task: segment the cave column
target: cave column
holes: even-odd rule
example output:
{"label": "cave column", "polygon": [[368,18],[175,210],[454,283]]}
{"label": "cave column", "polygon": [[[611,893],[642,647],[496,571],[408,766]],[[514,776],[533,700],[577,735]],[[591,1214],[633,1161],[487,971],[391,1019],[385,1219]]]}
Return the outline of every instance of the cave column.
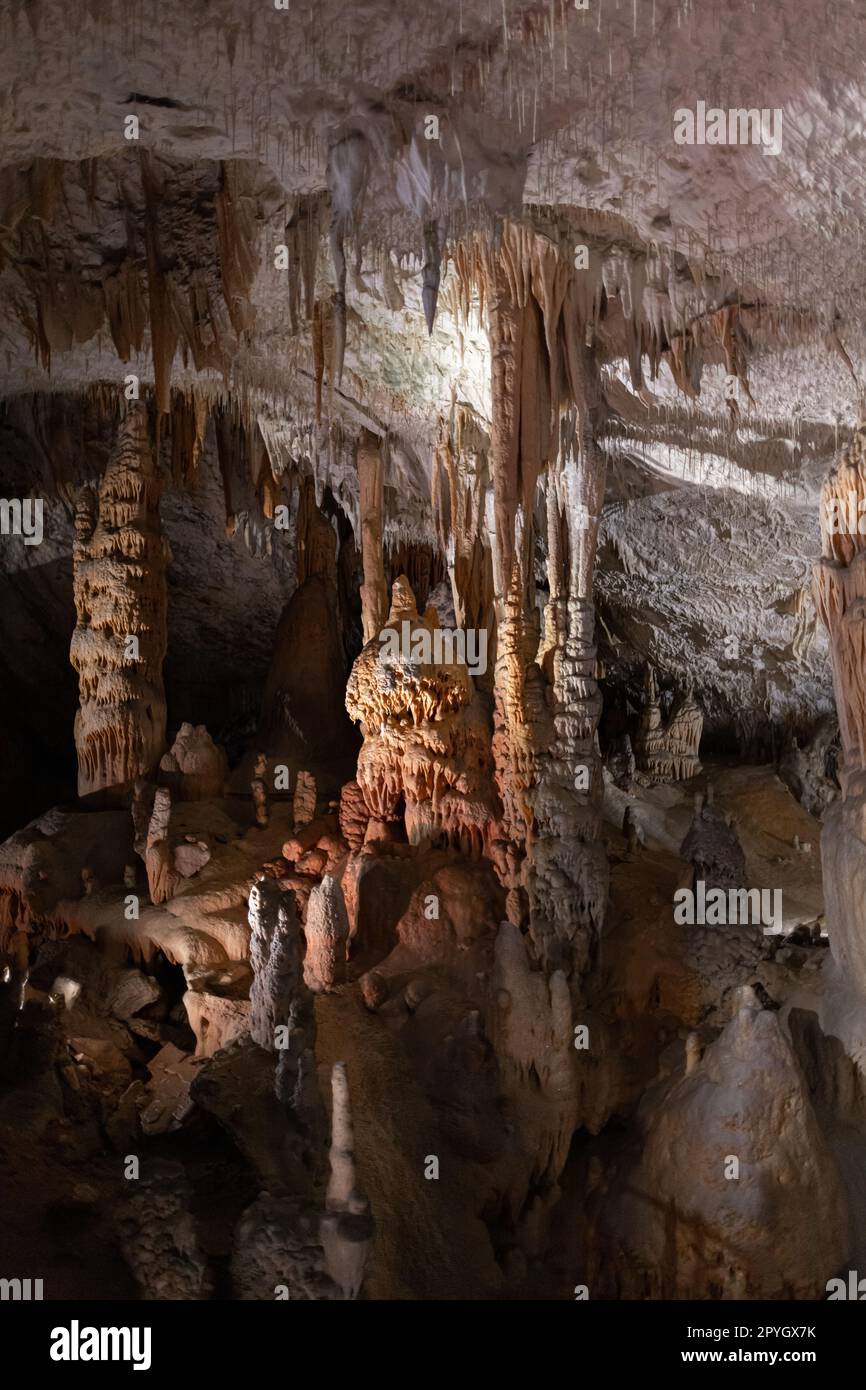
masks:
{"label": "cave column", "polygon": [[[866,997],[866,630],[861,616],[866,596],[866,540],[854,526],[847,530],[839,526],[840,517],[859,516],[866,493],[866,429],[860,429],[824,482],[821,499],[822,558],[813,567],[813,593],[817,612],[829,635],[835,697],[843,749],[838,769],[842,798],[827,807],[820,839],[826,916],[831,952],[849,984]],[[849,511],[853,495],[857,506]]]}
{"label": "cave column", "polygon": [[[498,621],[494,749],[506,839],[518,848],[508,863],[509,913],[515,921],[525,892],[532,935],[544,964],[580,975],[585,971],[606,908],[608,881],[606,858],[599,837],[597,728],[602,702],[595,678],[593,571],[605,482],[605,456],[597,441],[605,413],[600,378],[581,323],[573,269],[553,243],[524,229],[509,228],[485,264],[492,370],[491,472],[493,477],[494,575]],[[537,479],[546,464],[549,597],[541,643],[533,590],[534,502]],[[575,438],[561,445],[559,401],[569,394],[578,411]],[[513,871],[518,860],[521,894]]]}
{"label": "cave column", "polygon": [[379,439],[369,431],[363,430],[356,450],[359,481],[362,564],[364,581],[360,590],[362,609],[363,638],[365,643],[373,639],[388,619],[388,596],[384,565],[384,463]]}
{"label": "cave column", "polygon": [[79,676],[79,709],[75,722],[79,796],[127,784],[152,772],[165,749],[166,707],[162,670],[167,641],[166,545],[161,534],[159,511],[161,481],[150,438],[145,406],[132,406],[122,424],[99,489],[98,503],[88,488],[79,497],[73,558],[73,587],[77,621],[69,656]]}

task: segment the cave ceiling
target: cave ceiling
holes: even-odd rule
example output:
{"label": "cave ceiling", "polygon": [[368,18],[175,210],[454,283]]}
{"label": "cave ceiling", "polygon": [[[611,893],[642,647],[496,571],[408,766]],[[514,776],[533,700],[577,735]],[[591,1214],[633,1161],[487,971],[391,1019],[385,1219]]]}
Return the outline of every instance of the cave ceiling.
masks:
{"label": "cave ceiling", "polygon": [[[181,7],[46,3],[5,6],[0,22],[0,389],[7,402],[33,400],[34,431],[51,437],[56,413],[45,398],[117,393],[130,372],[165,405],[172,390],[230,409],[257,432],[276,471],[300,460],[355,525],[359,507],[350,442],[362,427],[387,440],[386,534],[395,545],[436,536],[432,457],[457,408],[466,408],[482,430],[490,431],[490,352],[478,290],[461,252],[511,218],[526,218],[561,247],[586,247],[590,328],[602,362],[609,471],[597,579],[602,659],[633,673],[649,658],[674,680],[695,679],[712,723],[743,713],[796,723],[831,707],[826,641],[816,628],[808,581],[820,478],[859,419],[863,387],[862,92],[845,65],[863,43],[866,18],[855,5],[698,4],[429,4],[416,10],[384,3],[276,7],[227,1]],[[670,113],[703,97],[725,108],[755,103],[784,112],[782,149],[675,144]],[[425,319],[425,270],[442,262],[432,334]],[[345,245],[345,325],[335,307],[335,243]]]}

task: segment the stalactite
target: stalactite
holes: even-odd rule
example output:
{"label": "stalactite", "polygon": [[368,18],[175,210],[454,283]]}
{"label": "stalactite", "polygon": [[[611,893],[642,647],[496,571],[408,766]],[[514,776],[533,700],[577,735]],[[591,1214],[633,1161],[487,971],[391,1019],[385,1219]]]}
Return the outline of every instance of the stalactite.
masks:
{"label": "stalactite", "polygon": [[357,463],[360,497],[361,547],[364,581],[361,591],[363,638],[367,643],[378,633],[385,621],[388,609],[388,600],[384,569],[383,535],[384,529],[384,464],[380,439],[365,429],[359,439],[357,450]]}
{"label": "stalactite", "polygon": [[320,240],[327,226],[328,214],[328,198],[320,193],[298,197],[296,206],[285,227],[285,240],[289,253],[290,282],[289,287],[289,307],[293,333],[298,331],[301,308],[301,297],[303,293],[303,315],[306,320],[312,320],[315,297],[316,270]]}
{"label": "stalactite", "polygon": [[440,420],[440,437],[434,454],[431,487],[431,506],[442,553],[454,555],[450,563],[454,608],[459,626],[488,630],[491,649],[494,634],[492,558],[485,525],[485,503],[489,481],[489,435],[474,412],[464,405],[457,405],[449,421]]}
{"label": "stalactite", "polygon": [[161,190],[149,154],[144,149],[140,152],[142,184],[145,198],[144,235],[147,267],[151,347],[154,376],[157,417],[157,445],[159,440],[160,418],[170,412],[171,371],[178,342],[178,332],[174,316],[168,284],[159,248],[158,218]]}
{"label": "stalactite", "polygon": [[189,487],[195,479],[203,447],[209,412],[207,399],[195,392],[173,391],[171,395],[171,463],[173,480],[180,486]]}
{"label": "stalactite", "polygon": [[344,240],[351,221],[357,214],[365,183],[369,156],[369,147],[365,136],[360,131],[351,131],[329,149],[326,174],[332,208],[330,244],[336,283],[336,289],[333,303],[334,363],[334,377],[337,385],[341,383],[346,340],[346,266]]}
{"label": "stalactite", "polygon": [[253,175],[248,165],[239,160],[229,160],[221,164],[221,186],[215,198],[220,265],[225,302],[233,329],[238,337],[251,326],[255,314],[249,295],[258,267],[256,205],[251,183]]}
{"label": "stalactite", "polygon": [[297,576],[299,586],[314,576],[320,576],[330,584],[337,585],[337,539],[334,529],[317,504],[314,478],[307,475],[300,482],[298,496],[298,507],[296,528]]}
{"label": "stalactite", "polygon": [[438,229],[436,221],[427,221],[424,226],[424,254],[422,300],[428,332],[432,336],[436,313],[441,275],[441,256]]}
{"label": "stalactite", "polygon": [[128,361],[133,352],[139,352],[142,348],[148,313],[142,290],[139,270],[133,257],[128,254],[114,274],[105,277],[102,283],[102,290],[107,320],[115,348],[121,361]]}
{"label": "stalactite", "polygon": [[334,300],[316,299],[313,310],[312,337],[315,389],[315,411],[317,424],[321,421],[323,385],[327,377],[329,392],[329,416],[333,415],[333,391],[338,378],[336,362],[335,321],[336,310]]}
{"label": "stalactite", "polygon": [[166,648],[166,577],[167,547],[160,533],[159,514],[160,480],[150,440],[145,406],[130,408],[99,488],[98,514],[94,517],[91,499],[85,494],[77,518],[73,568],[77,621],[69,656],[79,674],[80,708],[74,725],[79,764],[79,795],[129,783],[155,769],[165,745],[166,709],[161,668]]}

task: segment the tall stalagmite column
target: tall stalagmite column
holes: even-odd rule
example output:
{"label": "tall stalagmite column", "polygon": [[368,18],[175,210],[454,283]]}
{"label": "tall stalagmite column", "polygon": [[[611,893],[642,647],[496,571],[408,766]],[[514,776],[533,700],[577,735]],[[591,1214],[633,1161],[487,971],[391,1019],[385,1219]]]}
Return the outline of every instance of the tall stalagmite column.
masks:
{"label": "tall stalagmite column", "polygon": [[[492,357],[492,430],[490,460],[494,497],[494,584],[498,618],[494,747],[506,838],[523,852],[510,857],[506,877],[513,917],[525,892],[532,935],[545,966],[582,973],[603,918],[607,899],[607,863],[598,837],[596,729],[602,705],[594,675],[592,577],[605,477],[605,457],[597,442],[604,407],[595,359],[587,343],[576,270],[553,242],[524,226],[508,224],[497,247],[485,249],[482,259]],[[543,640],[538,629],[533,583],[535,488],[546,467],[549,594]],[[577,437],[561,440],[561,409],[569,401],[577,408]]]}
{"label": "tall stalagmite column", "polygon": [[127,784],[153,771],[165,749],[166,709],[162,671],[167,639],[166,543],[161,536],[159,510],[161,483],[151,443],[145,406],[130,406],[99,488],[98,505],[88,489],[79,498],[73,559],[73,583],[77,620],[69,656],[79,675],[80,708],[74,724],[79,766],[78,791],[82,795]]}

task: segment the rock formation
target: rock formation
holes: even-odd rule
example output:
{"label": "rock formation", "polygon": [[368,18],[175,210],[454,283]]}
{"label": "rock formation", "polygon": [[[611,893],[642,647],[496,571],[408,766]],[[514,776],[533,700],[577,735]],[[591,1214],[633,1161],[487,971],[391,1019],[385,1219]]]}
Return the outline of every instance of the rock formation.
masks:
{"label": "rock formation", "polygon": [[303,770],[298,773],[293,798],[293,815],[296,828],[309,824],[315,816],[317,794],[315,778],[308,772]]}
{"label": "rock formation", "polygon": [[701,770],[698,754],[703,724],[703,715],[690,690],[674,701],[668,719],[664,718],[660,703],[657,679],[652,668],[648,666],[645,683],[645,704],[635,738],[634,749],[636,767],[649,781],[655,783],[689,779]]}
{"label": "rock formation", "polygon": [[308,899],[304,928],[307,947],[304,962],[304,982],[313,993],[330,990],[344,979],[349,927],[343,895],[339,884],[330,874],[325,874],[320,883],[314,887]]}
{"label": "rock formation", "polygon": [[326,1266],[331,1277],[341,1290],[345,1299],[356,1299],[360,1293],[374,1229],[367,1198],[357,1186],[352,1121],[345,1063],[336,1063],[332,1070],[332,1113],[331,1117],[330,1174],[326,1196],[326,1208],[321,1227],[321,1237]]}
{"label": "rock formation", "polygon": [[[719,1038],[659,1095],[647,1099],[639,1117],[642,1143],[641,1160],[616,1180],[601,1220],[611,1223],[607,1235],[619,1252],[615,1270],[593,1270],[592,1287],[615,1297],[678,1298],[686,1290],[715,1299],[824,1298],[827,1279],[847,1258],[846,1204],[834,1159],[824,1140],[801,1071],[777,1015],[753,1005],[740,1007]],[[805,1236],[802,1210],[816,1201],[820,1217]]]}
{"label": "rock formation", "polygon": [[711,787],[705,798],[696,797],[695,814],[688,832],[680,847],[680,856],[693,866],[692,886],[700,880],[704,882],[707,890],[712,888],[726,890],[746,887],[746,868],[745,857],[734,827],[712,803]]}
{"label": "rock formation", "polygon": [[181,727],[171,748],[161,759],[159,769],[163,779],[180,800],[199,800],[222,797],[228,769],[225,751],[214,744],[204,725],[194,726],[185,722]]}
{"label": "rock formation", "polygon": [[251,783],[251,788],[255,812],[256,824],[261,828],[266,828],[269,822],[269,815],[266,785],[264,778],[267,768],[267,760],[264,754],[259,754],[256,759],[255,768],[255,775]]}
{"label": "rock formation", "polygon": [[346,696],[347,710],[361,724],[365,739],[358,761],[357,781],[370,816],[386,823],[402,818],[411,843],[441,836],[470,853],[481,854],[491,834],[495,809],[488,724],[465,660],[455,659],[455,650],[437,649],[438,626],[432,613],[419,617],[408,579],[395,580],[390,613],[380,632],[366,644],[350,675]]}
{"label": "rock formation", "polygon": [[74,592],[77,621],[69,656],[79,675],[80,708],[74,725],[79,764],[79,795],[124,785],[153,770],[164,750],[166,710],[161,668],[166,648],[166,546],[160,533],[159,506],[161,483],[149,436],[146,410],[132,406],[125,418],[99,488],[97,508],[86,490],[77,505],[74,556]]}
{"label": "rock formation", "polygon": [[314,1063],[315,1029],[312,996],[304,982],[300,933],[293,894],[267,878],[261,880],[251,889],[249,905],[250,936],[250,963],[254,972],[250,994],[250,1032],[254,1041],[267,1052],[276,1054],[275,1087],[277,1096],[292,1112],[301,1126],[311,1126],[318,1121],[318,1094]]}

